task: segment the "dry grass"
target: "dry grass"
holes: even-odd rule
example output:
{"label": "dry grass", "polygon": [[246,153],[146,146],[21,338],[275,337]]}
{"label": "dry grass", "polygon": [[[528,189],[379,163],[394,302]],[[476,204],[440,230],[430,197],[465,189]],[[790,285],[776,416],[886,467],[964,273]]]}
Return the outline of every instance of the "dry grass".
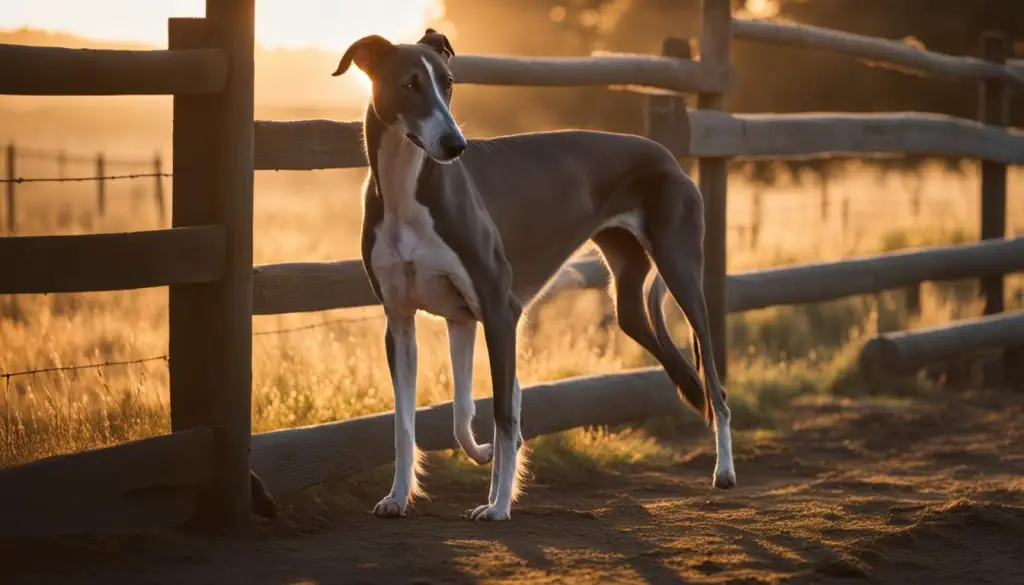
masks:
{"label": "dry grass", "polygon": [[[947,321],[978,312],[971,284],[927,288],[922,315],[908,316],[897,293],[802,307],[773,308],[730,318],[732,361],[730,395],[739,428],[759,428],[795,394],[859,391],[854,365],[858,343],[876,331]],[[829,187],[838,200],[850,197],[851,227],[842,231],[837,202],[827,222],[820,222],[817,185],[781,185],[764,193],[765,224],[757,250],[734,236],[730,270],[807,260],[832,259],[875,250],[975,238],[977,219],[976,172],[969,168],[959,175],[932,167],[926,170],[921,220],[907,220],[910,178],[893,175],[882,181],[855,164]],[[339,419],[391,409],[393,401],[381,343],[382,322],[379,309],[255,318],[254,330],[263,331],[342,319],[353,321],[290,333],[254,338],[254,428],[258,431]],[[0,466],[164,432],[168,428],[167,370],[163,361],[134,366],[20,376],[1,380]],[[0,297],[0,372],[157,356],[166,354],[167,320],[166,289],[106,293]],[[363,171],[262,174],[257,179],[255,242],[256,263],[356,257],[359,217],[358,189]],[[521,378],[525,384],[585,373],[611,372],[653,363],[616,329],[599,329],[597,319],[607,302],[599,290],[564,295],[540,310],[541,327],[521,342]],[[20,209],[22,233],[75,233],[160,227],[146,184],[141,191],[127,183],[110,187],[108,217],[95,217],[92,186],[24,186]],[[423,317],[420,321],[420,405],[451,399],[451,380],[443,325]],[[573,452],[611,458],[660,456],[657,447],[641,434],[607,435],[597,431],[576,431],[548,441],[548,453]],[[740,224],[749,216],[751,185],[734,181],[730,217]],[[487,394],[488,368],[480,339],[476,366],[477,393]],[[1024,201],[1013,197],[1013,228],[1024,229]],[[47,175],[47,169],[23,166],[22,176]],[[1022,175],[1014,174],[1011,189],[1021,189]],[[1009,288],[1021,291],[1020,279]]]}

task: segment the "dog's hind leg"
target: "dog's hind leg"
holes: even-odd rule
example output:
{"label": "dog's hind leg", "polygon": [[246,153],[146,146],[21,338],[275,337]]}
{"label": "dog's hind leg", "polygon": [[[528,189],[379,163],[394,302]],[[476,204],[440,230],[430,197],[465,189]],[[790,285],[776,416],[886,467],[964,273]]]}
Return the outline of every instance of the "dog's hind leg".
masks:
{"label": "dog's hind leg", "polygon": [[659,306],[656,311],[648,311],[645,296],[645,282],[651,271],[652,263],[644,247],[631,232],[622,228],[608,228],[598,233],[592,238],[605,260],[614,281],[614,296],[616,316],[621,330],[658,360],[675,383],[683,400],[699,413],[706,417],[706,402],[703,386],[694,368],[671,342],[665,345],[655,333],[658,328],[665,330],[663,314]]}
{"label": "dog's hind leg", "polygon": [[415,443],[415,413],[417,366],[417,349],[415,320],[413,315],[395,314],[389,311],[387,315],[387,328],[385,344],[394,389],[395,401],[394,431],[395,435],[395,471],[393,485],[389,494],[375,506],[374,515],[381,517],[397,517],[405,515],[409,499],[421,494],[417,479],[420,463],[420,456]]}
{"label": "dog's hind leg", "polygon": [[653,255],[658,271],[692,327],[695,340],[695,352],[699,358],[698,372],[702,374],[713,417],[716,440],[717,460],[714,476],[714,487],[727,488],[735,486],[736,478],[732,450],[729,409],[726,404],[725,391],[719,379],[713,357],[708,311],[703,291],[703,240],[704,228],[702,196],[695,185],[685,176],[675,173],[659,175],[645,186],[651,194],[646,217]]}
{"label": "dog's hind leg", "polygon": [[449,320],[447,324],[454,386],[454,433],[456,440],[468,457],[476,463],[482,465],[490,461],[493,454],[492,444],[477,444],[472,427],[472,422],[475,415],[475,404],[472,393],[473,362],[477,325],[475,321],[460,323]]}

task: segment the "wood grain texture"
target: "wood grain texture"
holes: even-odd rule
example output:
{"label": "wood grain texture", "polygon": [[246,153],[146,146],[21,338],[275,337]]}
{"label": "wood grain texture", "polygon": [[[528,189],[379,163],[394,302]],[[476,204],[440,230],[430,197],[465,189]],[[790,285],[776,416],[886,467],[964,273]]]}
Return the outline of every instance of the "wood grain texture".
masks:
{"label": "wood grain texture", "polygon": [[310,262],[257,266],[253,268],[253,314],[262,315],[370,306],[379,304],[371,288],[361,261],[357,260],[347,260],[336,262]]}
{"label": "wood grain texture", "polygon": [[451,62],[451,70],[457,83],[514,86],[548,86],[555,87],[624,85],[656,88],[683,93],[712,92],[720,93],[728,90],[731,84],[730,70],[727,65],[645,55],[606,54],[598,56],[578,57],[517,57],[474,55],[455,56]]}
{"label": "wood grain texture", "polygon": [[[724,381],[727,376],[727,329],[726,324],[727,304],[727,243],[728,237],[727,212],[728,175],[726,158],[719,154],[701,154],[698,163],[698,183],[704,202],[703,208],[705,233],[703,247],[704,256],[703,285],[708,312],[713,358],[720,377]],[[703,22],[701,40],[701,61],[718,66],[728,66],[730,62],[732,33],[731,0],[703,0]],[[697,100],[697,109],[713,114],[724,109],[724,93],[699,93]]]}
{"label": "wood grain texture", "polygon": [[826,301],[862,294],[870,294],[903,287],[922,282],[973,278],[1024,271],[1024,237],[1008,240],[996,240],[966,245],[937,247],[827,263],[819,263],[777,268],[730,275],[728,305],[730,312],[741,312],[772,306]]}
{"label": "wood grain texture", "polygon": [[224,89],[228,66],[227,56],[223,51],[212,49],[174,51],[160,50],[139,51],[75,49],[0,44],[0,94],[17,95],[174,95],[214,93]]}
{"label": "wood grain texture", "polygon": [[689,111],[687,123],[679,129],[689,134],[689,150],[676,154],[708,157],[767,158],[799,159],[880,154],[909,154],[974,158],[1008,164],[1024,164],[1024,132],[943,115],[909,112],[869,114],[833,114],[829,113],[740,115],[709,111]]}
{"label": "wood grain texture", "polygon": [[[981,165],[981,203],[980,236],[982,240],[1003,238],[1006,233],[1008,168],[1004,161],[982,160]],[[1009,84],[1000,79],[987,79],[979,84],[979,96],[978,121],[986,125],[1002,128],[1008,127],[1010,123],[1011,93]],[[979,42],[980,53],[986,61],[999,65],[1005,64],[1008,53],[1012,50],[1009,39],[1003,33],[991,32],[982,35]],[[1004,307],[1005,285],[1002,275],[994,275],[982,280],[980,284],[982,296],[985,300],[984,315],[990,315],[1002,312]]]}
{"label": "wood grain texture", "polygon": [[213,470],[215,433],[212,429],[198,428],[136,441],[101,449],[39,460],[28,464],[0,470],[0,498],[11,504],[0,508],[0,540],[63,534],[99,534],[178,525],[188,520],[194,508],[197,485],[209,478]]}
{"label": "wood grain texture", "polygon": [[218,280],[223,273],[225,253],[225,233],[221,226],[206,226],[122,233],[62,236],[9,237],[0,239],[0,256],[10,260],[0,272],[0,294],[79,292],[132,289],[190,283],[202,283]]}
{"label": "wood grain texture", "polygon": [[860,360],[862,367],[875,374],[903,374],[910,373],[928,364],[955,357],[968,352],[1003,348],[1024,347],[1024,312],[1014,312],[988,316],[916,331],[904,331],[877,336],[867,342],[861,352]]}
{"label": "wood grain texture", "polygon": [[[921,282],[951,280],[1007,274],[1024,271],[1024,237],[1006,240],[996,240],[975,244],[927,248],[833,262],[786,266],[728,275],[727,312],[736,313],[773,306],[829,301],[861,294],[870,294],[907,287]],[[586,258],[570,266],[583,280],[558,290],[607,287],[608,275],[603,263],[597,258]]]}
{"label": "wood grain texture", "polygon": [[[333,262],[311,262],[262,265],[253,267],[253,313],[259,315],[264,315],[374,306],[379,304],[370,286],[364,269],[360,260],[345,260]],[[594,288],[608,285],[608,276],[601,261],[591,258],[577,261],[565,267],[563,274],[552,285],[550,295],[571,288]]]}
{"label": "wood grain texture", "polygon": [[[255,434],[252,440],[252,466],[275,495],[285,494],[393,462],[393,413],[388,412],[334,423]],[[582,426],[619,424],[662,416],[682,407],[674,386],[662,369],[645,369],[626,373],[576,378],[533,386],[523,390],[523,434],[526,439]],[[427,451],[457,448],[452,432],[452,403],[445,403],[418,409],[416,415],[416,432],[418,447]],[[492,400],[487,398],[476,400],[477,412],[474,427],[477,437],[489,437],[493,435]]]}
{"label": "wood grain texture", "polygon": [[363,146],[362,123],[357,121],[341,122],[326,120],[305,120],[301,121],[256,121],[254,131],[255,143],[254,162],[257,170],[307,170],[364,167],[368,165]]}
{"label": "wood grain texture", "polygon": [[855,34],[816,26],[789,23],[736,19],[732,27],[734,39],[827,51],[847,55],[863,60],[871,65],[920,74],[967,80],[994,79],[1024,87],[1024,75],[1018,67],[993,64],[977,58],[952,56],[916,48],[903,42]]}

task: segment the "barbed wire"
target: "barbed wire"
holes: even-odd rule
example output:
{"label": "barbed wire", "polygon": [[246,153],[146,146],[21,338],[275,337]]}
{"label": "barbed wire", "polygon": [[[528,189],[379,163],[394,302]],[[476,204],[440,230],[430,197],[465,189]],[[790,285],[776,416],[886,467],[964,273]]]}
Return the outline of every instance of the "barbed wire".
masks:
{"label": "barbed wire", "polygon": [[[128,360],[98,362],[66,366],[57,366],[9,372],[0,372],[0,378],[8,382],[13,378],[51,373],[99,369],[111,367],[124,367],[161,361],[168,362],[170,358],[167,354]],[[262,336],[291,333],[316,329],[346,323],[352,323],[365,322],[384,318],[384,315],[371,315],[367,316],[343,318],[302,326],[253,332],[253,336]]]}
{"label": "barbed wire", "polygon": [[386,316],[380,314],[378,315],[372,315],[357,317],[352,317],[336,319],[302,326],[270,330],[258,331],[253,333],[254,336],[260,336],[298,332],[328,327],[344,323],[354,323],[365,322],[382,319]]}
{"label": "barbed wire", "polygon": [[0,183],[8,183],[13,182],[17,183],[36,182],[80,182],[100,180],[122,180],[140,178],[174,177],[174,173],[133,173],[131,174],[96,176],[58,177],[27,177],[6,178],[0,179]]}
{"label": "barbed wire", "polygon": [[0,377],[8,381],[12,378],[49,373],[86,370],[91,369],[101,369],[109,367],[128,366],[160,361],[168,361],[169,357],[165,355],[151,357],[119,361],[111,361],[77,365],[65,366],[59,366],[11,372],[0,372]]}

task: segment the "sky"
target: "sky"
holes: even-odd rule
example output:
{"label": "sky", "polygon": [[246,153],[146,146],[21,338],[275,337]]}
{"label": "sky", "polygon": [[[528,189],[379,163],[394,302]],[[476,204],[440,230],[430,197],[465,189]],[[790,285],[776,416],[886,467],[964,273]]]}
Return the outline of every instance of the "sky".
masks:
{"label": "sky", "polygon": [[[257,0],[256,31],[258,43],[268,47],[314,47],[335,51],[344,50],[352,41],[367,34],[379,34],[394,41],[412,41],[422,35],[424,25],[431,19],[443,16],[443,0]],[[97,39],[138,42],[166,47],[166,22],[169,17],[204,16],[205,0],[1,0],[0,5],[0,30],[28,27],[64,32]]]}

